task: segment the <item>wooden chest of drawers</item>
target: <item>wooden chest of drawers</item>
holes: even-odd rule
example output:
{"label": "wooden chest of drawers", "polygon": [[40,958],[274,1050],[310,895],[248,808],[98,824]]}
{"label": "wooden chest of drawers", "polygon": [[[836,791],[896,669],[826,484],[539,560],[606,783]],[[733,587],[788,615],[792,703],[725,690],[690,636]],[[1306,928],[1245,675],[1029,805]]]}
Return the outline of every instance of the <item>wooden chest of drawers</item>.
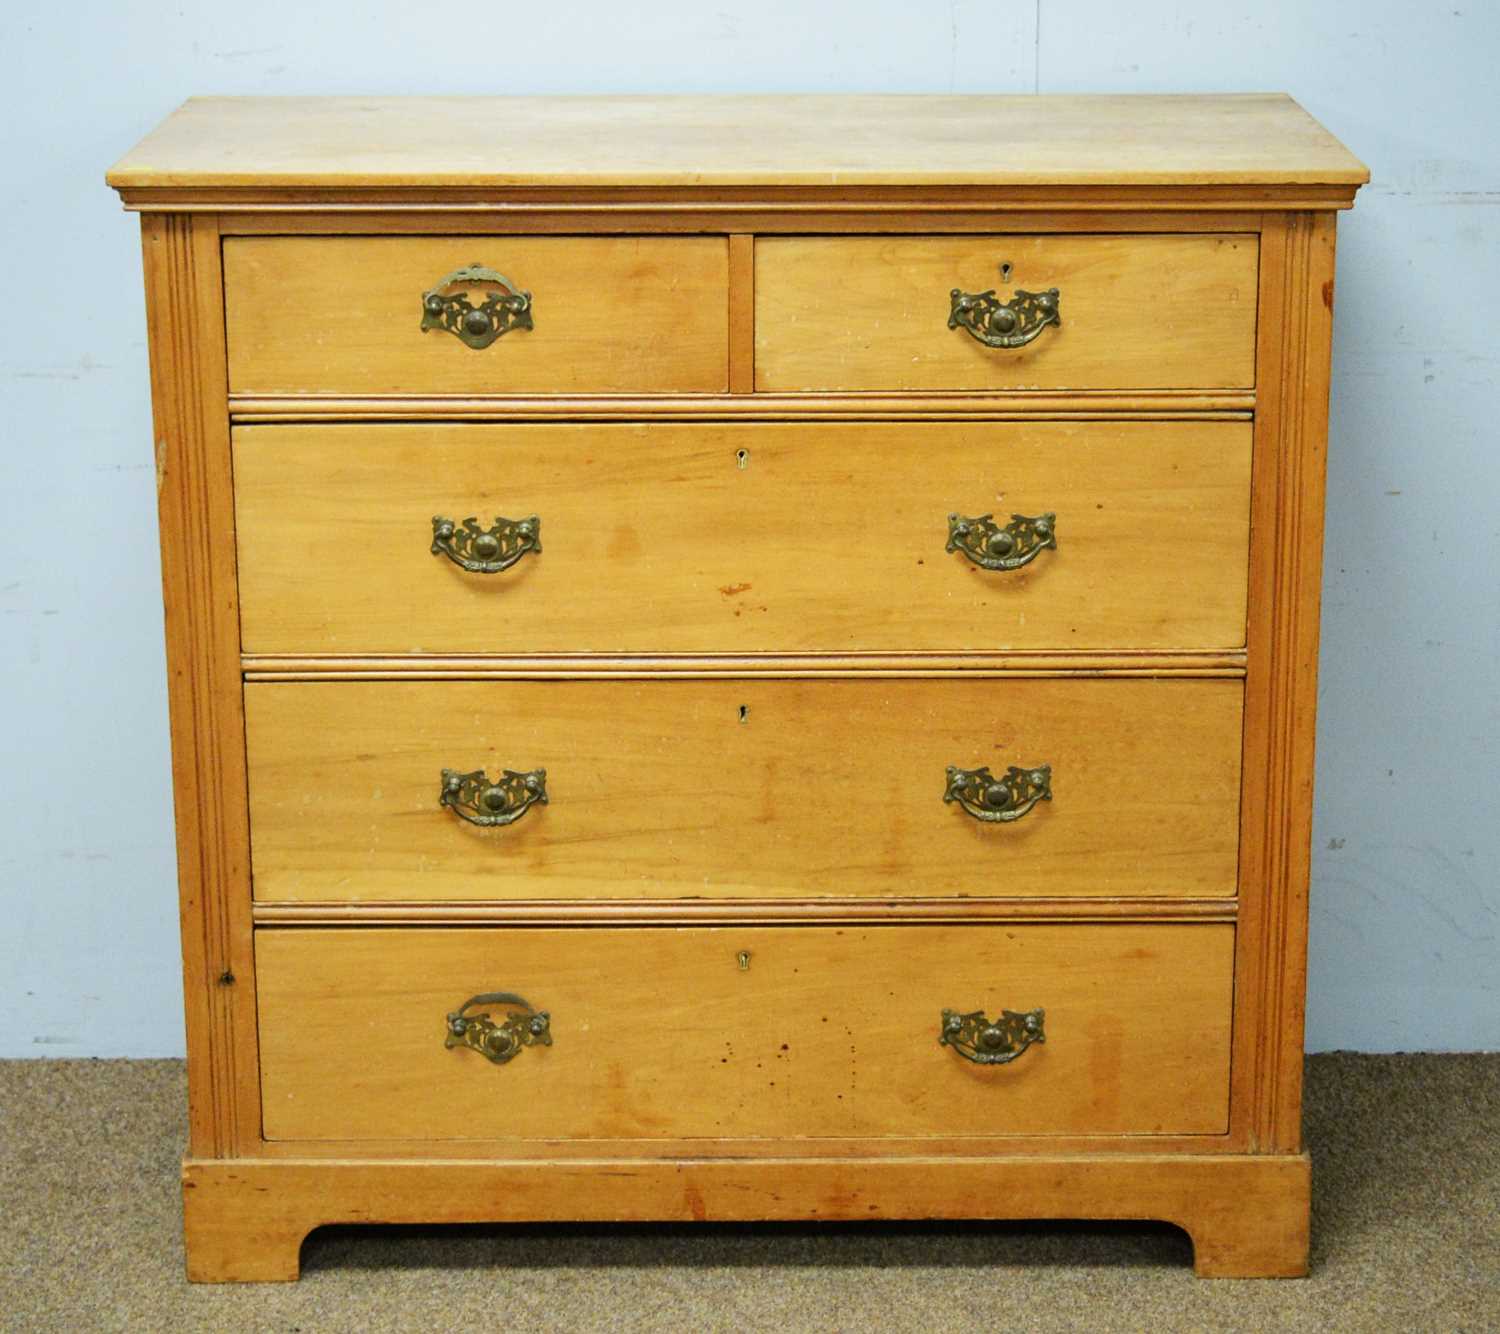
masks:
{"label": "wooden chest of drawers", "polygon": [[330,1222],[603,1219],[1127,1218],[1172,1220],[1192,1234],[1200,1274],[1295,1275],[1307,1264],[1308,1163],[1300,1142],[1301,1021],[1334,221],[1367,173],[1286,97],[1209,98],[213,100],[189,102],[109,174],[143,222],[160,494],[187,1005],[191,1139],[183,1173],[192,1278],[295,1278],[303,1235]]}

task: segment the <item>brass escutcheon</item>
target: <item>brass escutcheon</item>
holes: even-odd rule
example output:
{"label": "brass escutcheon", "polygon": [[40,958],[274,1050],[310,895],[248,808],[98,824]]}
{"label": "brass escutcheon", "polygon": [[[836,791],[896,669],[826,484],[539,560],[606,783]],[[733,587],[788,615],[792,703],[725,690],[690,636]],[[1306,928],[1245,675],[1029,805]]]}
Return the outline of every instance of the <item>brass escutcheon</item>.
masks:
{"label": "brass escutcheon", "polygon": [[990,1065],[1006,1064],[1015,1060],[1033,1044],[1045,1042],[1043,1009],[1039,1008],[1024,1012],[1002,1011],[999,1019],[992,1021],[981,1011],[965,1013],[944,1009],[942,1013],[939,1042],[975,1064]]}
{"label": "brass escutcheon", "polygon": [[997,779],[986,765],[971,771],[948,765],[944,803],[957,802],[967,814],[983,822],[1009,823],[1022,818],[1040,801],[1052,801],[1050,782],[1052,770],[1050,764],[1024,768],[1012,765],[1001,779]]}
{"label": "brass escutcheon", "polygon": [[963,328],[974,338],[987,346],[995,348],[1017,348],[1034,341],[1050,324],[1060,328],[1060,291],[1055,288],[1040,292],[1031,292],[1018,289],[1008,301],[998,298],[994,289],[971,294],[954,287],[950,294],[949,328]]}
{"label": "brass escutcheon", "polygon": [[442,555],[467,572],[488,574],[501,572],[511,567],[527,554],[541,554],[539,516],[533,515],[522,519],[497,518],[489,529],[482,528],[475,517],[464,518],[461,526],[442,516],[433,516],[430,552],[435,556]]}
{"label": "brass escutcheon", "polygon": [[[510,993],[489,993],[474,996],[446,1017],[445,1048],[466,1047],[479,1052],[494,1064],[505,1064],[517,1055],[524,1046],[552,1045],[549,1012],[535,1010],[523,997]],[[469,1014],[471,1007],[485,1005],[517,1007],[498,1022],[487,1013]]]}
{"label": "brass escutcheon", "polygon": [[472,824],[489,827],[509,825],[519,819],[535,804],[548,804],[545,769],[526,771],[503,770],[500,778],[492,782],[484,770],[463,773],[445,768],[441,774],[440,805],[452,809],[459,817]]}
{"label": "brass escutcheon", "polygon": [[948,514],[948,537],[945,551],[960,552],[973,563],[986,569],[1005,571],[1021,568],[1033,561],[1045,549],[1056,549],[1056,513],[1049,512],[1036,516],[1013,514],[1005,525],[996,524],[993,514],[970,517],[955,513]]}
{"label": "brass escutcheon", "polygon": [[[511,329],[533,329],[532,297],[501,273],[478,262],[451,272],[423,294],[421,332],[436,329],[450,332],[472,349],[483,350]],[[450,287],[493,286],[504,290],[488,292],[478,306],[474,304],[467,291],[449,292]]]}

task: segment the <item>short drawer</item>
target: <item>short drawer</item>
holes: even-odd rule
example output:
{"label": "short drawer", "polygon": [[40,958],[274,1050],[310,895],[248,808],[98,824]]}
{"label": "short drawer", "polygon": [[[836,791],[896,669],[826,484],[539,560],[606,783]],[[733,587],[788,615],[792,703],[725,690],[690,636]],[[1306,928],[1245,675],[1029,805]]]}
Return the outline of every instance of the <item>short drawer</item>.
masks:
{"label": "short drawer", "polygon": [[[956,237],[762,238],[755,249],[755,384],[761,391],[1248,389],[1254,382],[1258,241],[1254,235],[1131,235]],[[1015,295],[1018,290],[1041,296],[1056,289],[1053,310]]]}
{"label": "short drawer", "polygon": [[[727,242],[721,237],[344,237],[228,237],[223,250],[230,390],[239,395],[484,395],[628,392],[722,392],[727,386]],[[514,284],[514,292],[485,274],[503,276]]]}
{"label": "short drawer", "polygon": [[[1251,428],[1245,421],[1048,422],[959,423],[400,425],[247,426],[233,432],[242,641],[249,653],[416,653],[913,651],[1237,648],[1245,643]],[[518,535],[525,519],[538,528],[530,541]],[[1026,519],[1050,522],[1047,539]]]}
{"label": "short drawer", "polygon": [[261,930],[256,943],[264,1134],[273,1140],[664,1139],[1224,1133],[1227,1123],[1233,929],[1229,924],[691,928]]}
{"label": "short drawer", "polygon": [[[245,687],[254,894],[259,901],[422,901],[549,899],[1233,895],[1236,883],[1242,683],[1217,680],[986,679],[764,680],[253,682]],[[529,790],[522,776],[544,771]]]}

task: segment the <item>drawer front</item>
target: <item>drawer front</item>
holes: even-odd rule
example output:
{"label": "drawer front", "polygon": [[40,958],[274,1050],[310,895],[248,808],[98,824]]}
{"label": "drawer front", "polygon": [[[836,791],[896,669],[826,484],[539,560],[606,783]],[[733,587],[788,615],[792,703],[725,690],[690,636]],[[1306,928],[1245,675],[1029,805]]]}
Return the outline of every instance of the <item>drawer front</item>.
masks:
{"label": "drawer front", "polygon": [[[755,250],[756,384],[758,390],[1245,389],[1253,386],[1258,242],[1253,235],[1048,236],[812,238],[759,238]],[[993,291],[1010,313],[979,307],[977,326],[987,337],[1034,338],[1019,346],[990,347],[952,318],[955,290],[973,296]],[[1017,289],[1038,293],[1057,289],[1057,323],[1044,323],[1047,313],[1010,300]]]}
{"label": "drawer front", "polygon": [[[600,1139],[1222,1133],[1227,1123],[1233,929],[1232,925],[919,926],[915,927],[261,930],[256,941],[264,1125],[268,1139]],[[492,1034],[482,1022],[447,1046],[448,1021],[472,996],[514,993],[547,1015],[547,1043]],[[986,1017],[1042,1011],[1039,1043],[1015,1020],[993,1050],[1011,1061],[978,1065],[939,1040],[945,1010]],[[468,1009],[501,1030],[522,1005],[486,1003]],[[509,1059],[498,1063],[467,1043],[487,1038]]]}
{"label": "drawer front", "polygon": [[[233,432],[243,641],[252,653],[703,652],[1034,649],[1225,649],[1245,644],[1251,429],[1245,421],[931,423],[927,424],[393,425],[249,426]],[[537,518],[541,546],[499,572],[470,572],[434,546],[434,515],[457,524],[452,555],[474,555],[461,521]],[[1012,530],[1012,568],[986,568],[952,539],[951,514],[1010,526],[1013,516],[1054,516],[1050,546],[1030,531]]]}
{"label": "drawer front", "polygon": [[[252,682],[245,689],[254,889],[260,901],[408,901],[690,897],[1231,895],[1235,891],[1242,693],[1238,680],[1036,679]],[[547,803],[498,783],[505,769],[521,775],[544,769]],[[445,797],[443,771],[483,775]],[[490,800],[508,823],[480,826]],[[961,777],[985,767],[995,782]],[[1010,805],[988,788],[1009,784]]]}
{"label": "drawer front", "polygon": [[[223,250],[230,389],[237,394],[556,394],[616,392],[723,392],[727,385],[727,243],[723,238],[557,237],[241,237],[225,239]],[[465,298],[484,328],[478,342],[506,326],[487,346],[473,347],[445,326],[463,308],[447,304],[424,332],[424,296],[451,275],[477,265],[511,279],[531,300],[523,315],[487,306],[490,296],[509,296],[501,285],[463,276],[437,295]]]}

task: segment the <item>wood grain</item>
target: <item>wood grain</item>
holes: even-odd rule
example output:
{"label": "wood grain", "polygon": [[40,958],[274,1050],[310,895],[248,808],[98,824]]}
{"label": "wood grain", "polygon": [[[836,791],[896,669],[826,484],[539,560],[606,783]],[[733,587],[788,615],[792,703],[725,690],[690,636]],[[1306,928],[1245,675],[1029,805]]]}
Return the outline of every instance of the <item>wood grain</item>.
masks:
{"label": "wood grain", "polygon": [[1264,278],[1269,319],[1262,331],[1261,359],[1266,408],[1257,418],[1252,580],[1258,594],[1252,605],[1247,681],[1241,881],[1247,928],[1240,945],[1239,993],[1243,1007],[1236,1061],[1255,1146],[1267,1151],[1294,1151],[1301,1146],[1301,1101],[1319,621],[1336,228],[1332,214],[1268,219],[1268,266]]}
{"label": "wood grain", "polygon": [[755,236],[747,234],[736,234],[729,237],[728,305],[729,311],[728,377],[730,392],[735,395],[748,395],[754,393],[754,258]]}
{"label": "wood grain", "polygon": [[[231,414],[237,423],[360,420],[641,420],[906,420],[933,416],[941,420],[1112,420],[1123,415],[1135,420],[1246,420],[1256,401],[1252,391],[1151,390],[1134,392],[1001,390],[976,393],[801,394],[517,396],[499,395],[481,397],[396,395],[350,396],[316,395],[284,396],[238,395],[231,398]],[[745,349],[746,364],[753,360],[753,348]]]}
{"label": "wood grain", "polygon": [[[422,654],[592,652],[725,653],[1131,648],[1236,648],[1244,643],[1251,431],[1241,422],[1152,423],[950,424],[240,426],[234,430],[243,644],[248,653]],[[432,516],[522,517],[540,515],[543,551],[498,575],[469,574],[430,552]],[[988,571],[945,549],[949,514],[1057,514],[1057,546],[1018,571]]]}
{"label": "wood grain", "polygon": [[[727,387],[727,241],[710,237],[461,237],[233,237],[223,242],[230,385],[235,393],[538,393],[723,392]],[[508,332],[487,348],[475,351],[444,331],[421,332],[421,296],[452,271],[478,261],[500,271],[532,294],[534,329]]]}
{"label": "wood grain", "polygon": [[[343,682],[246,686],[255,890],[258,901],[837,896],[1213,896],[1233,893],[1237,858],[1241,692],[1238,681],[1059,681]],[[550,802],[504,828],[475,828],[438,804],[441,770],[546,769]],[[983,824],[943,801],[946,766],[1006,768],[1051,763],[1054,798],[1010,824]]]}
{"label": "wood grain", "polygon": [[1069,652],[1038,650],[945,653],[661,654],[589,654],[334,656],[244,654],[241,658],[247,680],[504,679],[571,680],[616,679],[702,679],[762,677],[806,678],[858,676],[863,679],[894,677],[915,678],[1057,677],[1244,678],[1244,649],[1207,651],[1095,650]]}
{"label": "wood grain", "polygon": [[[999,235],[984,237],[768,237],[756,246],[756,388],[765,391],[888,391],[893,390],[1247,388],[1255,383],[1256,238],[1252,235],[1062,236]],[[1060,323],[1020,349],[994,349],[947,325],[952,288],[968,292],[1060,289]]]}
{"label": "wood grain", "polygon": [[[1317,207],[1305,196],[1330,187],[1260,187],[1253,203],[1225,201],[1223,187],[1198,187],[1218,199],[1200,204],[1194,191],[1116,187],[1105,190],[956,189],[889,189],[712,191],[670,190],[500,190],[470,193],[473,201],[425,206],[413,192],[394,191],[388,203],[346,190],[346,204],[337,210],[293,202],[287,209],[248,201],[244,191],[232,192],[237,211],[220,217],[226,235],[552,234],[557,235],[661,234],[792,235],[827,234],[993,233],[1019,227],[1028,232],[1089,232],[1105,227],[1111,232],[1256,232],[1274,194],[1280,207]],[[167,192],[185,209],[212,192]],[[142,198],[157,192],[126,191],[127,206],[150,207]],[[1353,187],[1342,187],[1344,207]]]}
{"label": "wood grain", "polygon": [[189,1146],[195,1155],[232,1155],[260,1138],[255,1018],[255,975],[251,952],[249,837],[237,617],[237,600],[217,219],[149,217],[141,222],[154,419],[181,929],[188,1062]]}
{"label": "wood grain", "polygon": [[578,185],[677,186],[944,184],[1045,185],[1360,184],[1369,173],[1343,146],[1286,95],[1063,97],[998,96],[751,96],[747,97],[343,98],[194,98],[109,171],[108,182],[118,188],[288,186],[421,187],[431,195],[447,187]]}
{"label": "wood grain", "polygon": [[1064,922],[1139,921],[1156,922],[1235,921],[1239,905],[1235,898],[1129,897],[1060,898],[1039,896],[1004,899],[965,897],[798,898],[554,900],[484,901],[437,903],[422,900],[367,902],[270,902],[253,905],[256,925],[328,926],[488,924],[562,926],[604,925],[805,924],[816,922],[847,924],[1016,921]]}
{"label": "wood grain", "polygon": [[1089,1218],[1170,1221],[1190,1233],[1197,1272],[1202,1277],[1292,1277],[1307,1273],[1310,1172],[1307,1156],[1143,1155],[1134,1157],[982,1156],[739,1161],[443,1162],[355,1159],[348,1161],[186,1161],[182,1167],[189,1278],[206,1282],[294,1280],[298,1277],[300,1244],[311,1228],[324,1223],[387,1223],[565,1221],[682,1221]]}
{"label": "wood grain", "polygon": [[[1035,926],[960,927],[509,930],[494,928],[262,931],[257,934],[265,1127],[268,1139],[358,1139],[784,1137],[915,1135],[1222,1132],[1227,1120],[1232,926]],[[504,1067],[444,1043],[445,1017],[475,994],[516,992],[550,1014],[554,1045],[526,1048]],[[1026,1010],[1045,1006],[1046,1039],[1006,1066],[979,1067],[938,1044],[942,1010]]]}

